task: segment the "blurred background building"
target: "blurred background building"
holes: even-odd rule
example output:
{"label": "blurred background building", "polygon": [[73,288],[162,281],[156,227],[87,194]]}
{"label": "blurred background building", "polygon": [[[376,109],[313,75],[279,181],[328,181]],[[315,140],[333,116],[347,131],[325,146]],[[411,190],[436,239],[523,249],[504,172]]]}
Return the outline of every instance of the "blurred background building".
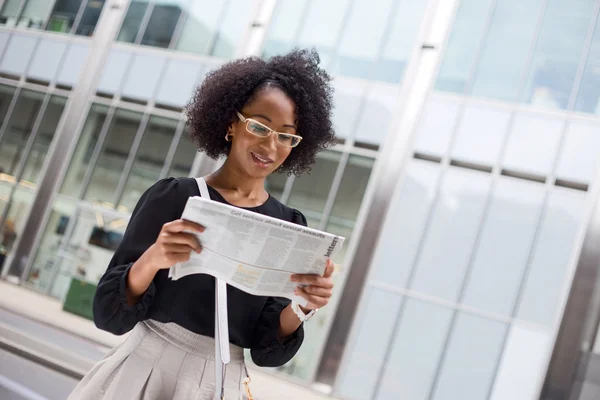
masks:
{"label": "blurred background building", "polygon": [[334,301],[306,325],[307,338],[300,352],[290,363],[270,373],[345,399],[494,399],[600,399],[600,340],[596,340],[599,317],[600,291],[596,288],[599,262],[600,218],[597,210],[600,158],[600,0],[0,0],[0,258],[3,279],[60,300],[65,310],[89,318],[94,287],[119,242],[137,198],[158,179],[170,176],[202,176],[219,165],[197,151],[188,137],[182,110],[206,72],[233,58],[251,55],[267,57],[299,47],[317,47],[324,67],[334,75],[338,145],[319,155],[311,175],[269,177],[268,190],[283,202],[304,211],[311,226],[348,237],[348,245],[336,261],[341,263]]}

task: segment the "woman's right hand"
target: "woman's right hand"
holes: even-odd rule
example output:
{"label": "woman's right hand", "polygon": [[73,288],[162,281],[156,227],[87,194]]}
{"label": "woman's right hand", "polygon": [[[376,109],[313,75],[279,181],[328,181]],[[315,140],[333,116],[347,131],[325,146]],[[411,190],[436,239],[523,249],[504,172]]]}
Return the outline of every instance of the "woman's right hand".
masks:
{"label": "woman's right hand", "polygon": [[192,250],[199,254],[203,249],[200,243],[193,234],[184,232],[184,231],[202,233],[205,229],[202,225],[182,219],[179,219],[174,221],[164,224],[155,243],[147,251],[147,260],[156,270],[169,268],[177,263],[188,261],[190,259]]}

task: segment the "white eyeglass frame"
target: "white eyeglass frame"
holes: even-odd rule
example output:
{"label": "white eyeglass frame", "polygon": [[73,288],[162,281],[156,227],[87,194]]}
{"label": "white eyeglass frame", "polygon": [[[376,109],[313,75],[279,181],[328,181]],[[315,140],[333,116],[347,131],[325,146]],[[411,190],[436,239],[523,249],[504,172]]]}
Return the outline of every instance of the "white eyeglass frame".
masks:
{"label": "white eyeglass frame", "polygon": [[[246,130],[253,135],[258,137],[265,138],[270,136],[273,134],[277,134],[277,143],[287,147],[291,147],[292,148],[297,147],[300,142],[301,142],[303,138],[301,136],[283,132],[278,132],[272,129],[260,122],[254,119],[250,118],[245,118],[240,112],[236,111],[236,113],[240,121],[246,124]],[[255,133],[251,132],[248,128],[248,122],[251,121],[263,127],[270,132],[265,136],[256,135]],[[279,141],[279,135],[283,135],[298,139],[298,142],[294,145],[288,145],[283,143]]]}

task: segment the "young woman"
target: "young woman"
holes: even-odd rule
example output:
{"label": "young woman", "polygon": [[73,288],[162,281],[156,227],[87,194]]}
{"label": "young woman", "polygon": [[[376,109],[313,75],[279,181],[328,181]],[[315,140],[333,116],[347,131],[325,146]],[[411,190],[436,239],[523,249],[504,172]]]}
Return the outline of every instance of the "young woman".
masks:
{"label": "young woman", "polygon": [[[215,393],[214,372],[215,285],[212,276],[197,274],[173,281],[168,278],[168,268],[176,263],[188,260],[192,251],[201,252],[203,247],[189,231],[204,232],[203,226],[179,219],[189,196],[200,196],[196,180],[191,178],[163,179],[146,191],[137,204],[120,246],[99,283],[94,302],[94,320],[98,327],[118,335],[134,330],[125,341],[107,354],[83,379],[72,394],[70,399],[212,399]],[[268,62],[254,57],[233,61],[208,74],[186,109],[191,135],[201,151],[214,158],[228,156],[223,166],[206,178],[211,199],[306,226],[306,220],[301,212],[283,205],[265,190],[265,178],[275,171],[299,174],[309,169],[319,151],[333,143],[334,135],[331,118],[332,94],[329,75],[319,67],[319,58],[315,51],[296,50],[286,55],[274,57]],[[245,372],[243,349],[248,348],[255,363],[260,366],[273,367],[283,365],[295,355],[303,341],[303,319],[313,310],[326,305],[332,294],[332,263],[328,262],[323,276],[307,275],[292,276],[292,280],[305,285],[296,293],[308,301],[306,309],[281,298],[254,296],[232,287],[228,287],[228,305],[231,363],[227,365],[225,375],[225,399],[240,399]]]}

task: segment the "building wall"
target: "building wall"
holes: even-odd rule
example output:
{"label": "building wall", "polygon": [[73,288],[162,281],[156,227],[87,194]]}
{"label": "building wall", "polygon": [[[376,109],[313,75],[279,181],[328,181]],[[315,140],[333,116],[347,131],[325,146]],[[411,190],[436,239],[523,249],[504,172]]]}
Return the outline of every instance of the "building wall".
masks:
{"label": "building wall", "polygon": [[[452,27],[441,50],[443,55],[413,132],[399,130],[407,70],[415,63],[426,12],[440,4],[434,0],[228,1],[189,0],[167,1],[133,1],[121,11],[124,20],[116,34],[88,102],[88,111],[51,206],[49,218],[39,225],[39,246],[29,255],[23,283],[58,298],[63,297],[73,273],[96,282],[112,252],[89,244],[87,238],[99,224],[116,233],[123,232],[134,204],[146,188],[162,177],[195,175],[207,160],[190,143],[181,110],[206,72],[237,56],[255,53],[267,57],[298,47],[316,46],[325,68],[335,75],[335,122],[339,143],[319,156],[311,174],[296,177],[274,175],[267,180],[268,190],[282,201],[305,212],[310,226],[343,235],[351,240],[336,261],[344,265],[336,277],[336,296],[307,326],[307,339],[297,357],[279,370],[308,384],[314,381],[334,386],[334,393],[347,399],[396,398],[535,399],[546,369],[593,196],[600,155],[599,0],[531,0],[525,4],[510,0],[463,0],[451,11]],[[34,199],[69,99],[73,99],[97,40],[91,35],[104,1],[59,1],[45,8],[26,0],[4,2],[0,17],[0,93],[0,204],[5,252],[10,262]],[[391,200],[379,233],[364,231],[359,215],[369,215],[379,175],[374,175],[381,152],[403,134],[415,138],[396,155],[411,159],[389,189]],[[339,303],[360,296],[359,308],[350,331],[343,332],[340,346],[325,346]],[[356,265],[354,252],[366,236],[379,234],[369,265]],[[369,270],[368,278],[359,292],[343,292],[345,281]],[[332,380],[317,372],[330,363],[338,379]],[[261,42],[258,52],[250,48],[253,39]]]}
{"label": "building wall", "polygon": [[475,399],[538,399],[551,355],[592,203],[600,157],[600,123],[598,107],[598,2],[533,1],[529,2],[462,0],[459,5],[434,86],[421,113],[405,177],[395,189],[350,338],[337,381],[336,392],[346,398]]}

